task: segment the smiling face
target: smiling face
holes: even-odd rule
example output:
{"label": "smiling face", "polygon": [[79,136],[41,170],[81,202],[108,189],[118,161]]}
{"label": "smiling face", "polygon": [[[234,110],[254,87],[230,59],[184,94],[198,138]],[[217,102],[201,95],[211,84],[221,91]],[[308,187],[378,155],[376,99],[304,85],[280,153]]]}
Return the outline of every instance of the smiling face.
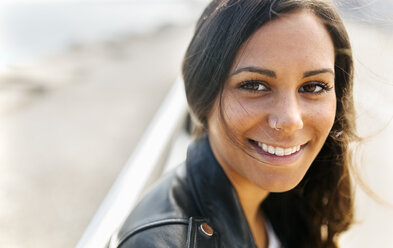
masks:
{"label": "smiling face", "polygon": [[290,190],[299,183],[322,147],[334,122],[336,107],[336,99],[334,87],[334,47],[330,36],[320,20],[311,12],[304,10],[285,15],[262,26],[245,42],[238,52],[222,94],[221,102],[217,99],[208,117],[208,131],[213,153],[233,184],[251,184],[269,192],[280,192]]}

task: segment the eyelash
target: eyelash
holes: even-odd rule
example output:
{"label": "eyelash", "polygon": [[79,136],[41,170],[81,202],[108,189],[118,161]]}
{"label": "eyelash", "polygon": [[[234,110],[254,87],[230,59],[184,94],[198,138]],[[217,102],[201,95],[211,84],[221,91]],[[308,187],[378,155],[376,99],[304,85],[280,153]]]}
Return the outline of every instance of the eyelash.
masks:
{"label": "eyelash", "polygon": [[240,83],[239,88],[240,88],[247,91],[254,93],[258,93],[266,90],[261,90],[249,88],[246,87],[258,86],[258,87],[262,85],[264,87],[267,89],[269,88],[259,80],[248,80]]}
{"label": "eyelash", "polygon": [[[303,93],[314,94],[318,95],[329,91],[334,87],[330,87],[327,83],[320,81],[310,81],[305,84],[298,90]],[[248,80],[240,83],[239,88],[248,91],[252,93],[258,93],[266,91],[267,90],[263,90],[248,88],[246,87],[258,86],[258,88],[261,84],[264,88],[268,89],[268,88],[262,81],[258,80]],[[305,91],[300,89],[309,86],[321,87],[321,90],[320,90],[316,92],[311,92]]]}
{"label": "eyelash", "polygon": [[308,86],[322,87],[320,88],[322,89],[317,92],[313,92],[299,91],[301,92],[313,94],[317,94],[318,95],[329,91],[334,87],[329,86],[327,83],[319,81],[311,81],[302,86],[301,88]]}

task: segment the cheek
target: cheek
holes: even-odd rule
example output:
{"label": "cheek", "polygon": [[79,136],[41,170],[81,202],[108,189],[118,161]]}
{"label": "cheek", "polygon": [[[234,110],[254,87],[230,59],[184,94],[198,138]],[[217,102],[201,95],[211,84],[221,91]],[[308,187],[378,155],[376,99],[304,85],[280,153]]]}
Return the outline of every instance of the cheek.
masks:
{"label": "cheek", "polygon": [[264,117],[264,111],[260,111],[266,108],[262,107],[261,102],[254,99],[246,99],[239,97],[228,97],[226,101],[222,103],[223,109],[223,115],[229,128],[234,134],[238,134],[243,133],[252,128],[257,124],[260,124]]}
{"label": "cheek", "polygon": [[331,97],[325,101],[314,104],[309,109],[309,114],[307,115],[309,123],[311,124],[314,129],[325,136],[327,136],[331,129],[333,125],[335,119],[336,111],[336,99],[335,97]]}
{"label": "cheek", "polygon": [[235,164],[239,165],[242,156],[242,150],[238,148],[240,144],[235,143],[241,138],[239,134],[244,132],[238,128],[243,126],[242,125],[243,116],[241,111],[237,108],[231,108],[230,105],[226,105],[222,104],[222,112],[224,120],[221,118],[221,114],[219,108],[219,104],[216,104],[213,109],[208,118],[208,130],[209,140],[214,154],[216,158],[219,163],[224,169],[232,166],[229,165]]}

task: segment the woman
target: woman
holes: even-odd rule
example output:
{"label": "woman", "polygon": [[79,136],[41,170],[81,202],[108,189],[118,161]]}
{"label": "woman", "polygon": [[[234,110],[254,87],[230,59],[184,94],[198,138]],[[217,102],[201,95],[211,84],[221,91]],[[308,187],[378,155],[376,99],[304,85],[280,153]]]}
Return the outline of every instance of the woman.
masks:
{"label": "woman", "polygon": [[350,44],[341,20],[334,9],[328,2],[320,0],[218,0],[212,2],[204,11],[199,21],[193,38],[184,58],[183,73],[188,103],[197,125],[199,137],[189,148],[186,162],[164,178],[147,194],[132,212],[123,226],[110,240],[110,247],[297,247],[337,247],[337,236],[348,228],[352,220],[352,199],[349,172],[351,157],[348,145],[356,139],[354,123],[354,111],[352,95],[353,69]]}

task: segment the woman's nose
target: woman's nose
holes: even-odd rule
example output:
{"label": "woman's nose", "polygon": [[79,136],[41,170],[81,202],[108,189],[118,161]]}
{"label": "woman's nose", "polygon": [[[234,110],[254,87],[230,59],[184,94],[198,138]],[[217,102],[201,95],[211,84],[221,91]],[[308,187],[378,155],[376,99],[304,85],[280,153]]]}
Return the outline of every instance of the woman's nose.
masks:
{"label": "woman's nose", "polygon": [[282,131],[287,133],[291,133],[295,131],[303,128],[303,124],[302,113],[301,109],[295,96],[291,97],[286,97],[279,99],[277,99],[274,105],[275,106],[272,110],[268,120],[270,127],[278,131]]}

